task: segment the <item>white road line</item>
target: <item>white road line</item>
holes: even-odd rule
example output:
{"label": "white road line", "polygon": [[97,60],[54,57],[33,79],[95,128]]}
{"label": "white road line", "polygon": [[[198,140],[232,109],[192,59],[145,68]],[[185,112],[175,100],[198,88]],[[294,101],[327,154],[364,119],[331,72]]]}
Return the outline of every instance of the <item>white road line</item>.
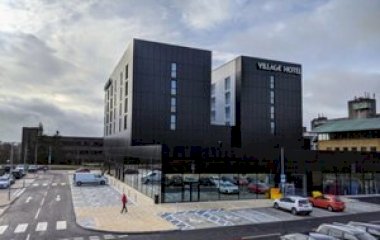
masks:
{"label": "white road line", "polygon": [[18,225],[15,230],[14,233],[21,233],[25,232],[28,226],[28,224],[26,223],[22,224],[18,224]]}
{"label": "white road line", "polygon": [[105,235],[102,237],[106,240],[114,239],[116,238],[112,235],[106,234],[108,235]]}
{"label": "white road line", "polygon": [[32,198],[33,197],[29,196],[26,201],[25,203],[29,203]]}
{"label": "white road line", "polygon": [[38,207],[38,210],[35,216],[35,219],[37,219],[39,214],[41,210],[41,206],[39,209]]}
{"label": "white road line", "polygon": [[3,225],[5,226],[0,226],[0,235],[1,235],[5,232],[8,227],[8,225]]}
{"label": "white road line", "polygon": [[42,206],[45,200],[45,197],[44,197],[41,202],[40,205],[41,206]]}
{"label": "white road line", "polygon": [[33,186],[36,187],[40,185],[38,183],[34,183]]}
{"label": "white road line", "polygon": [[67,222],[65,221],[57,221],[56,224],[56,230],[65,230],[67,227]]}
{"label": "white road line", "polygon": [[41,185],[46,186],[48,185],[48,183],[44,183]]}
{"label": "white road line", "polygon": [[57,195],[56,200],[56,201],[60,201],[61,199],[60,195]]}
{"label": "white road line", "polygon": [[26,240],[29,240],[30,236],[30,234],[28,234]]}
{"label": "white road line", "polygon": [[128,235],[120,235],[117,237],[122,238],[128,237]]}
{"label": "white road line", "polygon": [[57,183],[52,183],[52,186],[57,186]]}
{"label": "white road line", "polygon": [[257,235],[250,236],[246,236],[241,238],[242,240],[246,240],[260,238],[271,237],[278,236],[282,235],[279,233],[275,233],[271,234]]}
{"label": "white road line", "polygon": [[101,239],[97,236],[91,236],[90,235],[89,240],[99,240]]}
{"label": "white road line", "polygon": [[36,227],[36,230],[37,232],[42,231],[46,231],[47,229],[47,222],[39,222]]}
{"label": "white road line", "polygon": [[84,240],[84,238],[82,237],[74,237],[73,240]]}
{"label": "white road line", "polygon": [[61,186],[65,186],[67,184],[65,183],[61,183]]}

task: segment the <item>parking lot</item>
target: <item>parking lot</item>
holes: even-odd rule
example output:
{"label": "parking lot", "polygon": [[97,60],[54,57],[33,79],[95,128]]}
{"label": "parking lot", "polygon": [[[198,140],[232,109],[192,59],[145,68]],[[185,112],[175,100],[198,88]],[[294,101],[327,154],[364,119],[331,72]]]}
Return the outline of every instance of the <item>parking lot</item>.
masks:
{"label": "parking lot", "polygon": [[295,216],[288,212],[271,208],[251,208],[231,210],[215,209],[189,211],[166,213],[162,213],[161,217],[175,225],[179,229],[186,230],[215,227],[231,226],[262,223],[286,221],[324,217],[337,216],[367,212],[379,211],[379,205],[360,201],[353,199],[346,199],[346,210],[343,212],[330,212],[324,209],[317,208],[313,208],[313,212],[308,216]]}

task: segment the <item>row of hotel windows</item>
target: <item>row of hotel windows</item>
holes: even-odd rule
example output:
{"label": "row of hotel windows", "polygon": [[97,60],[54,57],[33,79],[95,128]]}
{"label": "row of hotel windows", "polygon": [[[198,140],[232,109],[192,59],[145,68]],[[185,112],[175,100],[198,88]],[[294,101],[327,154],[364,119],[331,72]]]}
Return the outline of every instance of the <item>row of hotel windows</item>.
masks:
{"label": "row of hotel windows", "polygon": [[[227,126],[230,125],[231,119],[231,79],[232,78],[228,77],[224,79],[224,91],[225,89],[224,98],[225,102],[224,100],[225,106],[224,111],[225,123]],[[216,86],[214,82],[211,86],[211,122],[215,122],[216,120],[216,101],[215,90]]]}
{"label": "row of hotel windows", "polygon": [[348,148],[350,147],[340,147],[342,148],[337,147],[333,148],[329,147],[326,148],[327,151],[332,151],[334,149],[336,151],[350,151],[348,150],[355,152],[359,150],[362,152],[368,151],[367,150],[367,149],[371,152],[376,152],[377,150],[377,148],[375,146],[369,147],[368,148],[363,146],[362,147],[358,148],[360,147],[354,147]]}
{"label": "row of hotel windows", "polygon": [[[116,123],[117,117],[116,113],[117,99],[117,81],[112,81],[112,83],[107,90],[106,95],[106,103],[107,101],[105,112],[106,112],[105,117],[105,127],[104,131],[106,136],[116,132]],[[119,114],[119,131],[126,130],[128,121],[127,122],[128,110],[128,76],[129,78],[128,69],[128,64],[125,67],[125,77],[124,90],[123,87],[123,72],[120,72],[119,87],[119,110],[118,108]],[[125,94],[124,103],[124,113],[122,108],[123,96],[123,89]],[[124,124],[122,123],[124,119]]]}
{"label": "row of hotel windows", "polygon": [[170,105],[171,103],[170,112],[171,110],[170,121],[170,130],[176,130],[176,117],[177,107],[176,102],[177,88],[177,64],[175,63],[171,63],[171,100]]}

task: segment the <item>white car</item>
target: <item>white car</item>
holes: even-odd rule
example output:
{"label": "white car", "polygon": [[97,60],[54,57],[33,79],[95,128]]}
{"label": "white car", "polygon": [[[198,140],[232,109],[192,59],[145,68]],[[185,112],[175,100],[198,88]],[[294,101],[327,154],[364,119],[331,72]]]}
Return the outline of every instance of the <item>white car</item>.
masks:
{"label": "white car", "polygon": [[285,197],[278,199],[277,198],[274,202],[273,207],[277,209],[281,209],[289,211],[294,215],[301,214],[309,215],[312,211],[313,210],[312,206],[308,200],[307,198],[296,196],[287,196],[289,197]]}
{"label": "white car", "polygon": [[0,188],[8,188],[10,185],[10,180],[6,178],[0,178]]}
{"label": "white car", "polygon": [[220,193],[238,193],[239,191],[238,186],[228,181],[222,181],[224,182],[220,182],[218,188]]}

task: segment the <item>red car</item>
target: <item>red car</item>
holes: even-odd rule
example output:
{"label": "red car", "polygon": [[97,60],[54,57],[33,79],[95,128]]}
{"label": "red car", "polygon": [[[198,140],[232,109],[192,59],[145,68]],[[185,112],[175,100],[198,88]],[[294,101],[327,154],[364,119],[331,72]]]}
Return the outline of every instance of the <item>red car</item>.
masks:
{"label": "red car", "polygon": [[311,197],[309,199],[310,203],[315,207],[324,208],[328,210],[329,211],[344,211],[345,207],[345,203],[342,201],[341,201],[339,197],[334,195],[320,195],[322,196],[313,197],[315,198]]}
{"label": "red car", "polygon": [[267,185],[263,183],[250,183],[248,186],[248,191],[252,193],[256,193],[263,194],[270,190],[269,189],[268,185]]}

